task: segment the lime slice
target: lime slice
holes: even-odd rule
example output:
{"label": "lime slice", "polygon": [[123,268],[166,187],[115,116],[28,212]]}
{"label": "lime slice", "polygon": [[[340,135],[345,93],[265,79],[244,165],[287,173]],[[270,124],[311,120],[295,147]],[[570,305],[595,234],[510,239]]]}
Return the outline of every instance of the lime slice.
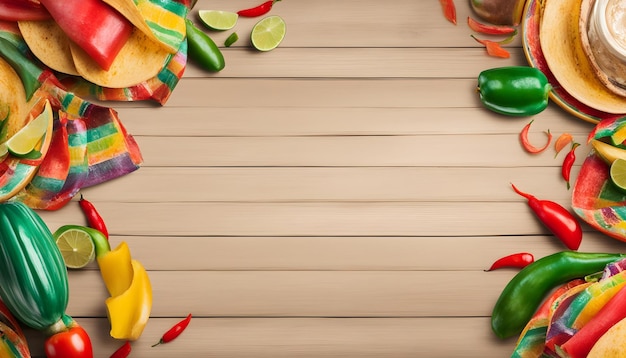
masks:
{"label": "lime slice", "polygon": [[14,135],[6,141],[8,151],[15,156],[22,157],[26,156],[34,150],[36,146],[42,139],[53,119],[51,107],[49,102],[46,102],[44,110],[34,119],[29,122]]}
{"label": "lime slice", "polygon": [[610,169],[610,178],[613,183],[622,192],[626,193],[626,160],[624,159],[618,158],[611,164]]}
{"label": "lime slice", "polygon": [[75,269],[84,267],[95,260],[95,246],[90,234],[86,231],[77,226],[66,226],[58,229],[53,236],[64,260],[67,267]]}
{"label": "lime slice", "polygon": [[225,47],[229,47],[237,41],[238,41],[239,38],[237,33],[235,32],[232,33],[232,34],[228,36],[224,43]]}
{"label": "lime slice", "polygon": [[286,32],[286,26],[284,21],[280,16],[275,15],[264,18],[254,25],[251,34],[251,40],[253,45],[257,50],[264,51],[269,51],[277,47],[282,41]]}
{"label": "lime slice", "polygon": [[232,29],[236,24],[239,16],[237,13],[225,11],[215,10],[199,10],[198,15],[204,25],[211,29],[220,31]]}

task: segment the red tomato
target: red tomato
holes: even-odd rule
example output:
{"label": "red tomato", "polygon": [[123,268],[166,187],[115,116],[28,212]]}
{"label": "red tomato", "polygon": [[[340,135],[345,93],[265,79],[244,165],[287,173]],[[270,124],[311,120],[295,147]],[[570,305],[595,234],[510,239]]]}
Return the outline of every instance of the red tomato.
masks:
{"label": "red tomato", "polygon": [[81,327],[75,324],[74,326],[64,331],[55,334],[46,339],[45,344],[45,349],[46,357],[51,358],[93,358],[93,351],[90,339],[86,331]]}

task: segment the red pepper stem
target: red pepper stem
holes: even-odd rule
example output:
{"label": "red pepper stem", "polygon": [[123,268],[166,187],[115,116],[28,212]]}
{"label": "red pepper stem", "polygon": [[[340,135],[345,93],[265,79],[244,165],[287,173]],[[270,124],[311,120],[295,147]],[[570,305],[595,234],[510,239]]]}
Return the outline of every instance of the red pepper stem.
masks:
{"label": "red pepper stem", "polygon": [[516,193],[530,201],[534,200],[538,200],[533,195],[520,191],[515,185],[511,183],[511,185],[513,189]]}

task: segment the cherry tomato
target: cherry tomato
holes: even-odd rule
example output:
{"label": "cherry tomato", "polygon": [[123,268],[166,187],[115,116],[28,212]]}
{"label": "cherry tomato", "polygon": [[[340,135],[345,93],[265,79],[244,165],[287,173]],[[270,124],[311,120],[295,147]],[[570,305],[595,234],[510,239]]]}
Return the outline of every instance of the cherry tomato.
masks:
{"label": "cherry tomato", "polygon": [[55,334],[46,339],[45,344],[45,352],[47,358],[93,358],[93,350],[90,338],[85,330],[77,324],[68,329]]}

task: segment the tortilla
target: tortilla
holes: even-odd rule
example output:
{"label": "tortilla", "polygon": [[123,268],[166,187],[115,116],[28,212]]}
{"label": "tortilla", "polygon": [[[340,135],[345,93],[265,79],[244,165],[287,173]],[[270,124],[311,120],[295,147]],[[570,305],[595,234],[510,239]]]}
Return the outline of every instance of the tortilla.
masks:
{"label": "tortilla", "polygon": [[610,91],[598,78],[583,49],[579,28],[579,23],[581,8],[581,2],[591,0],[545,0],[539,37],[543,53],[551,72],[566,91],[579,101],[598,110],[615,114],[626,113],[626,99]]}
{"label": "tortilla", "polygon": [[18,25],[23,38],[29,48],[38,59],[47,66],[56,71],[72,75],[79,75],[73,61],[70,50],[70,40],[61,28],[57,24],[54,20],[33,21],[19,21]]}
{"label": "tortilla", "polygon": [[154,77],[162,70],[168,58],[171,54],[156,42],[151,39],[140,30],[135,28],[130,38],[116,57],[109,70],[105,71],[83,50],[78,46],[72,43],[70,45],[72,57],[78,73],[86,80],[103,87],[114,88],[121,88],[130,87]]}
{"label": "tortilla", "polygon": [[[164,49],[170,53],[174,53],[177,52],[179,44],[174,45],[165,41],[161,41],[149,26],[144,15],[134,0],[102,0],[120,13],[136,27],[152,40],[159,43]],[[169,25],[173,25],[184,30],[185,26],[184,19],[179,17],[171,17],[168,19],[163,19],[163,21],[167,21]],[[172,22],[178,22],[175,24]]]}
{"label": "tortilla", "polygon": [[26,94],[20,78],[15,71],[4,59],[0,58],[0,120],[7,118],[0,133],[0,142],[3,142],[22,128],[28,118],[29,108],[26,99]]}
{"label": "tortilla", "polygon": [[618,358],[623,357],[626,350],[626,327],[626,319],[623,319],[614,325],[598,339],[587,356],[587,358]]}

